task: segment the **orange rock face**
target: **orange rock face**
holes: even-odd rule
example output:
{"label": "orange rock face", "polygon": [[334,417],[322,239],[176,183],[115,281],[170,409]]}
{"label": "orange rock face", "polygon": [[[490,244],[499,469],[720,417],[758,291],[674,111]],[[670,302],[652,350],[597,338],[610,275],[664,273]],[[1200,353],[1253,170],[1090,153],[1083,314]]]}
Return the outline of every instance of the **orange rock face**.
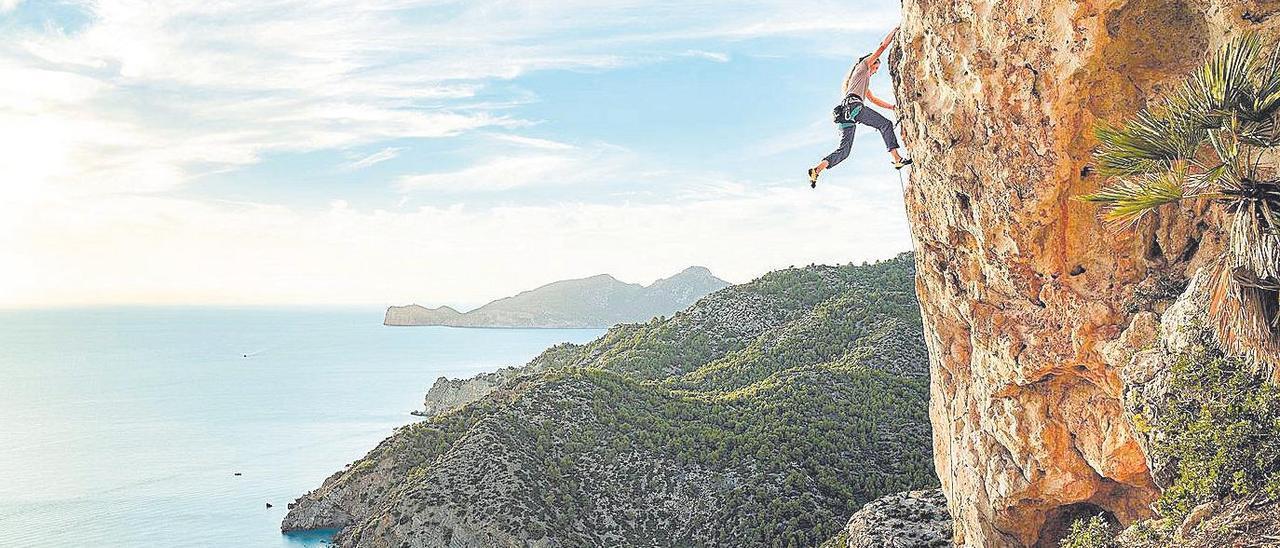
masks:
{"label": "orange rock face", "polygon": [[1230,35],[1247,28],[1274,35],[1280,23],[1280,3],[1176,0],[976,2],[905,0],[903,25],[892,60],[905,142],[915,159],[907,201],[918,258],[918,288],[931,354],[935,464],[956,523],[957,540],[972,546],[1053,546],[1076,516],[1105,512],[1123,524],[1145,516],[1158,493],[1121,402],[1118,371],[1151,336],[1151,325],[1192,273],[1220,246],[1209,212],[1170,209],[1133,232],[1118,232],[1100,225],[1093,206],[1071,200],[1102,185],[1090,169],[1093,127],[1099,120],[1120,121],[1178,81]]}

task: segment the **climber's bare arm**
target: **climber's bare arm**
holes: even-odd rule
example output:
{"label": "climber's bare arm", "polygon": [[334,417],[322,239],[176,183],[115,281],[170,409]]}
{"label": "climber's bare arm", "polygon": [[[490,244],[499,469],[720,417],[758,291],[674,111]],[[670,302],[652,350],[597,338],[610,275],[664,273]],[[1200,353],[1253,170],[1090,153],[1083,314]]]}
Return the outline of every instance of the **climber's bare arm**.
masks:
{"label": "climber's bare arm", "polygon": [[883,108],[891,110],[895,110],[895,105],[887,102],[877,97],[876,98],[869,88],[867,91],[867,100],[873,104]]}
{"label": "climber's bare arm", "polygon": [[869,62],[873,61],[879,58],[892,42],[892,41],[898,30],[896,26],[886,37],[879,46],[869,57]]}

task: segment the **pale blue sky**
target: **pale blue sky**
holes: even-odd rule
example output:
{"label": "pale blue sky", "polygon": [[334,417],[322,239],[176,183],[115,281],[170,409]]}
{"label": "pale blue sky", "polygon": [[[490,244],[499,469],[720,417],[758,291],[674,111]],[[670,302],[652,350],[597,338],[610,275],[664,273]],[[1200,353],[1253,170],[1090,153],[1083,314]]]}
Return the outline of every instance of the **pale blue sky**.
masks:
{"label": "pale blue sky", "polygon": [[[870,50],[897,21],[897,2],[672,1],[540,2],[383,0],[378,2],[286,1],[172,2],[0,0],[0,181],[7,198],[0,210],[0,261],[19,266],[1,275],[0,305],[27,306],[115,303],[476,303],[552,280],[608,272],[627,281],[646,282],[699,263],[736,283],[789,264],[875,259],[909,249],[897,178],[875,133],[862,128],[851,161],[828,174],[816,193],[805,185],[804,170],[837,144],[829,112],[852,58]],[[872,83],[880,96],[893,97],[883,72]]]}

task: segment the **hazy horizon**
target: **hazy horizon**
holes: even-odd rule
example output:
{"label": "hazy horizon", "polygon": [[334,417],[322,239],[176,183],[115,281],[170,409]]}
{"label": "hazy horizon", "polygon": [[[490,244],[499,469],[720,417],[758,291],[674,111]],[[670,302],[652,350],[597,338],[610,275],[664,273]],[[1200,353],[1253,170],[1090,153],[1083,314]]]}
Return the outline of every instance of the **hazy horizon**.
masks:
{"label": "hazy horizon", "polygon": [[[871,49],[896,22],[897,5],[876,0],[857,10],[827,2],[754,1],[728,6],[715,2],[624,1],[602,6],[583,2],[227,2],[214,6],[20,0],[1,0],[0,78],[0,308],[136,305],[274,306],[408,304],[474,306],[557,280],[606,273],[642,285],[696,264],[735,284],[786,266],[884,259],[910,249],[898,182],[873,131],[860,131],[853,157],[810,191],[803,170],[834,147],[838,136],[828,117],[851,59]],[[887,73],[874,77],[872,87],[891,98]]]}
{"label": "hazy horizon", "polygon": [[[313,310],[339,310],[344,311],[370,309],[376,311],[376,317],[387,307],[416,305],[432,308],[446,306],[465,313],[495,301],[561,281],[582,279],[600,275],[609,275],[624,283],[648,286],[660,279],[675,275],[678,271],[649,280],[637,281],[624,279],[606,272],[583,276],[538,282],[532,286],[517,289],[505,294],[498,294],[480,301],[438,301],[417,300],[405,302],[384,302],[380,301],[360,302],[269,303],[202,303],[190,302],[168,303],[86,303],[23,305],[0,305],[0,311],[46,310],[131,308],[146,309],[217,308],[250,310],[260,308]],[[728,280],[711,269],[712,274],[734,285],[750,282],[759,276],[741,280]],[[808,266],[813,263],[780,266],[771,270]],[[832,267],[844,263],[832,263]]]}

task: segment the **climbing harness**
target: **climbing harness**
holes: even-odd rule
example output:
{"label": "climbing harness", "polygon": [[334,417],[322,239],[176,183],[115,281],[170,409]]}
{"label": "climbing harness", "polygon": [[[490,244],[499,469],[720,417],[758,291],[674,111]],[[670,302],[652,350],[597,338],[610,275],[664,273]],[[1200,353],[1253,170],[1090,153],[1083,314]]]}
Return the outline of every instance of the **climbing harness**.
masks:
{"label": "climbing harness", "polygon": [[864,105],[861,97],[853,93],[849,93],[833,110],[833,119],[835,123],[843,125],[856,123],[856,117],[861,111]]}

